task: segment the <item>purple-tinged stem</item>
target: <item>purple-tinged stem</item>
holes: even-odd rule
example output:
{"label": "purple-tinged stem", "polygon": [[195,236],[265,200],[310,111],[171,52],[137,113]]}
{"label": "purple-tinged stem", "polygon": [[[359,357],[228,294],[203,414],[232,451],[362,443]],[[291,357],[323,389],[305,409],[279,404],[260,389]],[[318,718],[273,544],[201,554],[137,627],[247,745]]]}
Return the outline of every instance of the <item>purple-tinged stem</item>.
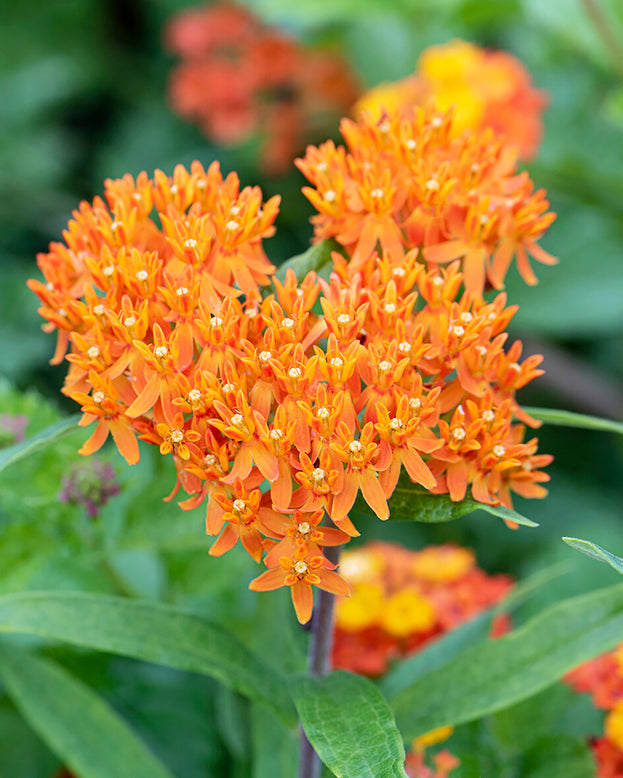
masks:
{"label": "purple-tinged stem", "polygon": [[[333,634],[333,622],[335,595],[320,589],[318,595],[312,619],[311,632],[311,640],[309,654],[309,674],[313,677],[321,677],[328,674],[330,667],[331,650]],[[298,778],[320,778],[322,770],[322,763],[301,726],[300,731],[300,752]],[[326,547],[324,551],[327,559],[335,565],[339,561],[340,547]]]}

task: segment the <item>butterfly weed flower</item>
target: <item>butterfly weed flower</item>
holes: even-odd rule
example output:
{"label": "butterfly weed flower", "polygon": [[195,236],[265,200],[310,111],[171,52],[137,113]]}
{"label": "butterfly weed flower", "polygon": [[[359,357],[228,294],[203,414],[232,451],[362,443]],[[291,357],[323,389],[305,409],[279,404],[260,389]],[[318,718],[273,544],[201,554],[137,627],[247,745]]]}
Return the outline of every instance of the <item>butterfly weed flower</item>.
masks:
{"label": "butterfly weed flower", "polygon": [[[323,207],[315,219],[317,237],[335,236],[345,252],[335,253],[329,279],[310,273],[299,279],[291,269],[269,289],[274,271],[262,243],[273,234],[279,198],[264,202],[259,188],[241,188],[235,173],[223,178],[217,165],[177,167],[170,178],[160,171],[106,182],[105,198],[81,204],[60,241],[37,259],[45,280],[28,283],[40,300],[46,329],[58,331],[55,363],[67,356],[69,367],[63,391],[82,407],[81,425],[94,427],[80,453],[94,454],[110,435],[129,464],[139,461],[138,439],[155,445],[175,463],[176,482],[168,500],[183,492],[182,510],[206,505],[206,531],[216,539],[211,554],[219,556],[238,544],[268,569],[250,584],[255,591],[289,587],[299,619],[309,620],[313,586],[346,595],[350,585],[323,552],[358,535],[352,509],[359,497],[380,520],[389,518],[391,497],[402,472],[423,489],[459,500],[468,495],[481,502],[512,507],[512,493],[541,498],[550,456],[537,453],[537,438],[524,440],[526,426],[538,426],[518,405],[516,391],[542,373],[538,355],[521,360],[521,342],[508,343],[507,325],[516,311],[502,292],[482,298],[483,274],[454,247],[440,259],[438,247],[456,241],[448,232],[471,218],[472,189],[485,182],[495,230],[480,236],[488,252],[478,254],[488,276],[495,262],[496,240],[532,247],[538,233],[510,220],[507,194],[532,185],[511,175],[513,158],[489,135],[449,141],[451,117],[421,112],[410,123],[400,119],[344,124],[350,152],[330,144],[310,151],[300,165],[317,186],[309,196]],[[406,139],[418,137],[420,155],[413,158]],[[396,601],[395,613],[402,614],[408,602]],[[428,249],[436,249],[435,261],[426,258]],[[491,194],[497,188],[505,194],[503,201]],[[475,157],[483,163],[474,174]]]}

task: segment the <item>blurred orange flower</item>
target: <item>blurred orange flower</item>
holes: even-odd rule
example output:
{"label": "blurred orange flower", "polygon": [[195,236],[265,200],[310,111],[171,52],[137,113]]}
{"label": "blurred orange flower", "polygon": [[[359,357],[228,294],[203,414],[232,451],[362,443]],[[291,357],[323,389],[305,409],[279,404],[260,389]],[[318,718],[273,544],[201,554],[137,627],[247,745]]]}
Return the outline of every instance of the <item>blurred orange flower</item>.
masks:
{"label": "blurred orange flower", "polygon": [[359,92],[357,81],[345,60],[333,51],[320,51],[305,47],[276,28],[268,27],[248,9],[226,1],[183,11],[172,18],[165,29],[165,46],[182,60],[171,72],[169,87],[169,98],[174,111],[184,118],[197,123],[206,136],[223,145],[237,145],[256,133],[262,137],[261,162],[264,171],[274,174],[282,173],[310,139],[330,131],[332,124],[347,111]]}
{"label": "blurred orange flower", "polygon": [[608,711],[604,724],[604,736],[596,739],[592,743],[592,749],[596,762],[598,778],[623,778],[623,644],[620,644],[617,648],[583,664],[568,674],[565,679],[576,692],[590,694],[595,707]]}

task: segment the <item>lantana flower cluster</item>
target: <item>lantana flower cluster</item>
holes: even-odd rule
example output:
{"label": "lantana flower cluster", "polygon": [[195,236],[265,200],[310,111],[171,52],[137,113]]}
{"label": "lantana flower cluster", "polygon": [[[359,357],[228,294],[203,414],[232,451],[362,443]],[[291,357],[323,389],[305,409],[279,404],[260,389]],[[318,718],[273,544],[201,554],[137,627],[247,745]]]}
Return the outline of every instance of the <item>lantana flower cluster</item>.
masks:
{"label": "lantana flower cluster", "polygon": [[[279,281],[264,251],[263,240],[273,234],[279,198],[263,201],[258,187],[242,189],[235,173],[223,178],[217,165],[177,167],[171,178],[160,172],[106,181],[105,198],[81,204],[59,242],[37,258],[46,282],[31,281],[49,330],[58,330],[57,363],[65,356],[70,365],[63,392],[82,406],[81,426],[96,425],[80,453],[91,454],[102,446],[110,433],[128,463],[139,461],[138,436],[174,459],[179,487],[190,496],[179,504],[187,510],[207,502],[206,531],[217,538],[209,553],[218,557],[239,543],[269,569],[250,584],[255,591],[289,586],[300,622],[311,618],[314,585],[344,596],[351,588],[324,555],[324,547],[344,544],[359,533],[349,516],[358,495],[381,520],[390,517],[388,503],[402,471],[423,489],[461,501],[469,491],[481,503],[511,505],[511,491],[529,497],[543,497],[549,456],[537,454],[537,438],[524,442],[525,423],[535,424],[516,402],[515,391],[541,373],[539,355],[521,360],[521,342],[507,344],[506,326],[515,312],[503,292],[486,302],[474,281],[476,256],[486,269],[489,249],[504,253],[539,252],[536,242],[551,218],[542,214],[545,201],[524,174],[515,175],[512,159],[488,134],[450,140],[451,116],[419,113],[416,118],[344,124],[351,153],[330,144],[309,151],[301,165],[318,187],[307,192],[322,209],[315,219],[318,238],[335,235],[344,253],[335,253],[328,281],[311,272],[299,280],[291,269]],[[474,210],[488,221],[478,219],[480,248],[460,257],[452,230],[474,222]],[[453,262],[440,264],[443,245],[452,247]],[[494,279],[501,285],[504,262],[497,259]]]}
{"label": "lantana flower cluster", "polygon": [[593,740],[591,744],[596,764],[598,778],[623,778],[623,643],[617,648],[583,664],[567,675],[565,679],[576,692],[590,694],[596,708],[607,711],[604,727],[604,735]]}
{"label": "lantana flower cluster", "polygon": [[520,61],[508,52],[484,49],[474,44],[461,40],[453,40],[448,43],[429,47],[421,54],[414,74],[398,81],[382,84],[363,94],[355,105],[354,112],[357,117],[370,112],[378,119],[385,111],[400,112],[408,115],[416,105],[436,104],[444,112],[454,107],[455,117],[453,132],[457,136],[466,129],[475,130],[490,128],[507,142],[517,146],[522,159],[531,160],[537,153],[543,134],[542,114],[548,103],[546,92],[534,87],[530,74]]}
{"label": "lantana flower cluster", "polygon": [[[384,675],[392,662],[410,655],[505,598],[513,586],[513,580],[507,575],[489,575],[477,566],[474,553],[469,549],[453,545],[428,546],[416,552],[397,544],[374,541],[354,550],[346,550],[342,555],[340,571],[350,581],[353,591],[350,598],[337,600],[336,621],[332,659],[334,667],[373,677]],[[496,635],[503,628],[503,621],[498,620]]]}
{"label": "lantana flower cluster", "polygon": [[[469,549],[453,545],[428,546],[418,551],[412,551],[400,545],[376,541],[342,554],[341,572],[351,583],[353,590],[351,598],[337,600],[332,660],[332,666],[374,678],[386,673],[392,661],[407,657],[505,598],[513,586],[512,578],[504,575],[489,575],[477,566],[474,553]],[[430,767],[427,749],[447,739],[452,733],[452,727],[443,727],[415,739],[407,756],[406,772],[414,778],[443,778],[459,765],[459,760],[445,748],[434,756]],[[494,622],[492,634],[499,637],[508,627],[507,617],[502,613]]]}
{"label": "lantana flower cluster", "polygon": [[171,18],[165,32],[166,47],[182,59],[172,71],[169,84],[169,99],[174,110],[182,117],[198,124],[206,136],[223,145],[236,145],[259,133],[262,137],[261,162],[264,171],[277,174],[284,171],[308,141],[325,134],[352,105],[360,92],[358,82],[344,58],[332,50],[321,50],[304,46],[277,28],[266,25],[248,9],[230,2],[219,2],[185,10]]}

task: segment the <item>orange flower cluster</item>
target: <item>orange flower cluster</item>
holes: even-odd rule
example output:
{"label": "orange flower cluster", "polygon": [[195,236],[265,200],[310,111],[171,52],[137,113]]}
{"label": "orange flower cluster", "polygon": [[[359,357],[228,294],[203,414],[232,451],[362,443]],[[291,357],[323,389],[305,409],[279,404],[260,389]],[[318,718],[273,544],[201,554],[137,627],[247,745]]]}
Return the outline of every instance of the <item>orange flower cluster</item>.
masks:
{"label": "orange flower cluster", "polygon": [[[431,546],[415,552],[396,544],[373,542],[353,551],[347,551],[342,555],[341,573],[349,579],[353,588],[352,597],[337,600],[332,662],[334,666],[371,677],[382,675],[392,661],[409,655],[500,601],[508,594],[513,584],[508,576],[498,575],[490,576],[476,566],[474,554],[470,550],[453,545]],[[427,766],[426,749],[447,739],[452,733],[452,727],[444,727],[417,738],[408,754],[405,769],[412,778],[444,778],[460,763],[449,751],[443,750],[433,757],[433,768]],[[507,627],[503,617],[495,622],[494,633],[497,637]]]}
{"label": "orange flower cluster", "polygon": [[496,138],[490,130],[453,137],[453,115],[415,108],[411,119],[395,113],[376,120],[369,116],[356,123],[344,119],[341,128],[348,150],[328,142],[318,148],[309,147],[305,158],[296,164],[313,186],[302,189],[319,213],[313,217],[316,241],[333,237],[351,256],[351,269],[361,270],[378,241],[393,257],[413,248],[420,248],[419,260],[432,270],[460,258],[465,287],[473,296],[481,296],[487,283],[500,290],[514,256],[519,271],[528,285],[537,283],[528,256],[548,265],[558,261],[537,244],[554,219],[543,189],[535,191],[527,172],[517,174],[515,151]]}
{"label": "orange flower cluster", "polygon": [[531,76],[520,61],[507,52],[487,50],[461,40],[454,40],[446,44],[429,47],[422,53],[414,74],[396,82],[383,84],[365,93],[356,104],[354,111],[356,117],[369,112],[377,119],[386,111],[400,111],[408,116],[414,106],[432,104],[444,111],[454,108],[455,113],[454,133],[458,136],[462,131],[490,128],[507,142],[517,146],[521,158],[528,160],[536,155],[542,136],[542,114],[548,102],[544,92],[533,87]]}
{"label": "orange flower cluster", "polygon": [[183,117],[198,124],[206,135],[221,144],[234,145],[259,132],[264,138],[261,156],[263,168],[269,173],[282,173],[309,138],[329,129],[334,121],[348,110],[359,93],[359,87],[345,60],[334,53],[305,48],[276,28],[266,26],[247,9],[230,2],[219,2],[207,6],[183,11],[170,21],[165,34],[167,48],[183,60],[172,72],[169,87],[169,97],[174,110]]}
{"label": "orange flower cluster", "polygon": [[420,551],[412,551],[397,544],[374,542],[355,550],[343,552],[340,570],[353,586],[352,597],[338,600],[336,607],[336,624],[332,659],[334,667],[373,677],[384,674],[392,661],[409,655],[503,599],[509,592],[513,584],[509,576],[488,574],[478,568],[473,551],[452,545],[429,546]]}
{"label": "orange flower cluster", "polygon": [[623,643],[614,650],[602,655],[582,665],[567,675],[565,679],[577,693],[587,693],[591,695],[595,707],[608,711],[605,721],[604,737],[595,739],[592,744],[593,754],[596,761],[598,778],[623,778]]}
{"label": "orange flower cluster", "polygon": [[[64,234],[65,243],[55,243],[37,259],[46,281],[28,284],[41,300],[47,330],[58,330],[57,364],[70,349],[64,392],[82,406],[81,426],[96,425],[81,454],[96,452],[111,434],[129,464],[139,460],[137,436],[173,456],[178,477],[173,496],[181,486],[190,497],[180,507],[195,508],[207,499],[206,531],[217,538],[209,553],[220,556],[239,542],[252,557],[270,568],[250,584],[255,591],[289,586],[299,620],[310,619],[314,585],[345,596],[351,588],[322,553],[325,546],[341,545],[359,533],[348,516],[359,493],[379,519],[389,518],[388,504],[402,469],[422,488],[461,500],[470,488],[475,500],[511,506],[511,490],[532,498],[545,495],[543,467],[552,457],[536,454],[537,438],[523,442],[524,424],[514,424],[514,417],[532,422],[516,403],[515,391],[540,373],[538,355],[520,363],[521,343],[515,342],[505,352],[506,327],[515,310],[501,293],[490,303],[461,288],[464,278],[459,262],[428,267],[415,249],[405,252],[400,244],[385,246],[384,228],[379,230],[380,257],[372,244],[349,259],[334,253],[334,270],[328,282],[311,273],[299,281],[290,268],[282,282],[274,278],[274,295],[262,291],[274,272],[261,243],[272,234],[279,198],[263,203],[259,188],[241,188],[235,173],[223,180],[216,162],[207,171],[197,162],[189,172],[179,165],[170,179],[160,171],[106,182],[105,199],[81,204]],[[407,130],[435,155],[433,135],[451,120],[434,116],[422,124],[392,124],[395,134]],[[348,131],[398,144],[400,138],[372,125],[351,126]],[[350,165],[355,178],[374,169],[374,147],[363,146],[371,167]],[[488,181],[494,177],[485,157],[481,157]],[[373,223],[384,227],[389,221],[372,213]],[[378,171],[378,186],[386,187],[385,171]]]}

